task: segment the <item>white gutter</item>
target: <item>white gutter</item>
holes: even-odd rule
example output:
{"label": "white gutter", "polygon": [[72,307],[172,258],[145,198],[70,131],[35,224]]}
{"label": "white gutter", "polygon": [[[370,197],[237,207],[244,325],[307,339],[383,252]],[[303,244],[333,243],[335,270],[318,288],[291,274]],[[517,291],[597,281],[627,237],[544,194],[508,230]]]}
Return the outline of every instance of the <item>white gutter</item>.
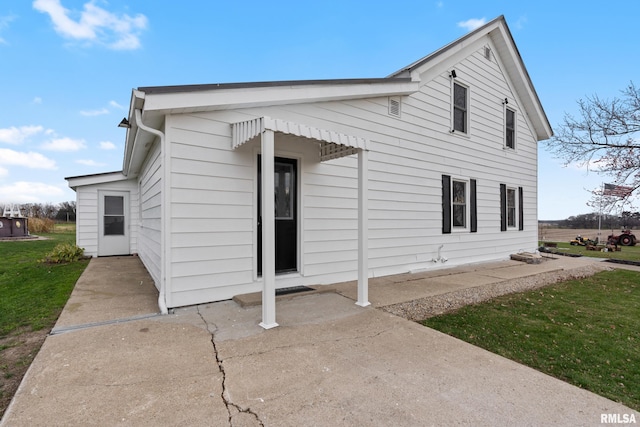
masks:
{"label": "white gutter", "polygon": [[[168,314],[168,309],[166,303],[166,270],[164,266],[166,260],[163,259],[161,271],[160,289],[159,290],[158,305],[162,315]],[[160,138],[160,145],[164,151],[165,148],[165,137],[164,133],[156,129],[151,128],[147,126],[142,122],[141,111],[140,109],[135,109],[135,117],[136,123],[140,129],[157,136]],[[162,252],[164,259],[166,247]]]}

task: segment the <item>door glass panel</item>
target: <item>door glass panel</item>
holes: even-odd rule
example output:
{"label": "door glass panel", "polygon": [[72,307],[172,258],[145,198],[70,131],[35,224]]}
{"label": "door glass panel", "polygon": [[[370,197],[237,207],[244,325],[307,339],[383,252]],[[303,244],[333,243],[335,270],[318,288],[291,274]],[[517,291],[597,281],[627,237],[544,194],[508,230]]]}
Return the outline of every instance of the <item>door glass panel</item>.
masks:
{"label": "door glass panel", "polygon": [[275,163],[274,168],[274,185],[275,207],[275,218],[279,220],[286,219],[293,219],[294,205],[294,181],[295,177],[293,165],[289,164]]}
{"label": "door glass panel", "polygon": [[124,215],[124,197],[120,196],[105,196],[104,202],[105,204],[105,215]]}
{"label": "door glass panel", "polygon": [[125,235],[124,202],[124,197],[120,196],[104,196],[104,236],[115,235]]}
{"label": "door glass panel", "polygon": [[111,235],[124,235],[124,216],[104,216],[104,236]]}

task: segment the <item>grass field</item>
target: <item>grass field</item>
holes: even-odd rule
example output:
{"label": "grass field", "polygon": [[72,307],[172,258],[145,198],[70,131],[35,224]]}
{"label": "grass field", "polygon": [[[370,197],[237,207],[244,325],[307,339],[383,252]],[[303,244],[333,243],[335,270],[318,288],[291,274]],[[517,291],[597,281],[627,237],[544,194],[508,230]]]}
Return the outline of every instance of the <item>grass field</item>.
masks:
{"label": "grass field", "polygon": [[[568,229],[546,228],[540,228],[539,232],[540,246],[544,243],[557,243],[558,247],[558,252],[598,258],[615,259],[636,261],[640,261],[640,243],[635,246],[619,246],[620,251],[610,252],[605,252],[588,250],[583,246],[572,246],[569,242],[579,235],[585,238],[592,239],[598,237],[600,241],[605,241],[608,235],[612,234],[612,230],[602,230],[598,236],[598,230],[584,229]],[[636,237],[640,238],[640,232],[635,232]],[[619,231],[613,230],[614,233],[619,234]]]}
{"label": "grass field", "polygon": [[627,247],[621,246],[620,251],[610,252],[612,251],[606,252],[588,250],[583,246],[575,246],[568,243],[558,242],[557,251],[566,254],[572,254],[590,257],[609,259],[615,259],[635,261],[640,261],[640,245]]}
{"label": "grass field", "polygon": [[583,388],[638,410],[640,406],[640,318],[637,311],[640,306],[640,273],[621,270],[600,273],[587,279],[566,282],[530,292],[503,296],[482,304],[464,307],[456,312],[425,320],[423,324]]}
{"label": "grass field", "polygon": [[64,265],[48,265],[40,262],[58,243],[75,243],[75,225],[56,225],[53,233],[41,234],[47,240],[0,241],[0,416],[2,415],[21,379],[62,310],[78,278],[88,264],[86,260]]}

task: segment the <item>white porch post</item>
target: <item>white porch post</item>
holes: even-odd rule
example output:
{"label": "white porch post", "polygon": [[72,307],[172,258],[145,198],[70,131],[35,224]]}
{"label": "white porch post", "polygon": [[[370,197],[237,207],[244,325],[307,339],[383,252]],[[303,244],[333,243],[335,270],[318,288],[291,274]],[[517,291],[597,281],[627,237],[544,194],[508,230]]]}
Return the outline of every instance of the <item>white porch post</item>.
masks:
{"label": "white porch post", "polygon": [[274,132],[271,130],[264,130],[261,134],[261,165],[262,195],[261,200],[262,204],[261,208],[262,218],[262,277],[263,281],[262,302],[262,321],[259,325],[265,329],[277,327],[276,318],[275,285],[275,235],[274,192]]}
{"label": "white porch post", "polygon": [[368,298],[368,152],[365,148],[358,151],[358,281],[357,300],[356,304],[363,307],[370,305]]}

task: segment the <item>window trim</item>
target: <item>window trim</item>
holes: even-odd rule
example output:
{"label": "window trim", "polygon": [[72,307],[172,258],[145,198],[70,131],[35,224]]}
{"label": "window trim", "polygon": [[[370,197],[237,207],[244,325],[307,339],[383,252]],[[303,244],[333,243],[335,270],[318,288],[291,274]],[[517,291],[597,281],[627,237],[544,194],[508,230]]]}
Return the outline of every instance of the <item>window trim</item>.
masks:
{"label": "window trim", "polygon": [[[443,214],[442,221],[442,233],[445,234],[467,232],[477,233],[477,183],[476,179],[457,177],[453,177],[449,175],[442,175],[442,210]],[[454,211],[453,192],[454,182],[460,182],[464,184],[465,192],[465,211],[464,215],[465,227],[453,226],[453,215]]]}
{"label": "window trim", "polygon": [[[451,105],[450,118],[451,122],[450,131],[451,133],[463,136],[470,136],[470,89],[469,85],[465,84],[461,82],[456,78],[451,78]],[[455,86],[457,85],[465,89],[465,99],[464,122],[465,131],[455,129],[455,112],[457,107],[455,103]]]}
{"label": "window trim", "polygon": [[[524,230],[524,210],[523,187],[519,186],[510,186],[500,183],[500,231],[507,231],[516,230],[520,231]],[[514,201],[513,211],[515,224],[513,225],[509,225],[509,220],[508,191],[514,191],[515,200]]]}
{"label": "window trim", "polygon": [[[508,107],[505,102],[504,115],[504,149],[516,150],[517,144],[517,112],[514,108]],[[512,129],[508,127],[508,114],[509,112],[513,113],[513,127]],[[514,146],[509,146],[508,141],[509,132],[512,132],[512,145]]]}

